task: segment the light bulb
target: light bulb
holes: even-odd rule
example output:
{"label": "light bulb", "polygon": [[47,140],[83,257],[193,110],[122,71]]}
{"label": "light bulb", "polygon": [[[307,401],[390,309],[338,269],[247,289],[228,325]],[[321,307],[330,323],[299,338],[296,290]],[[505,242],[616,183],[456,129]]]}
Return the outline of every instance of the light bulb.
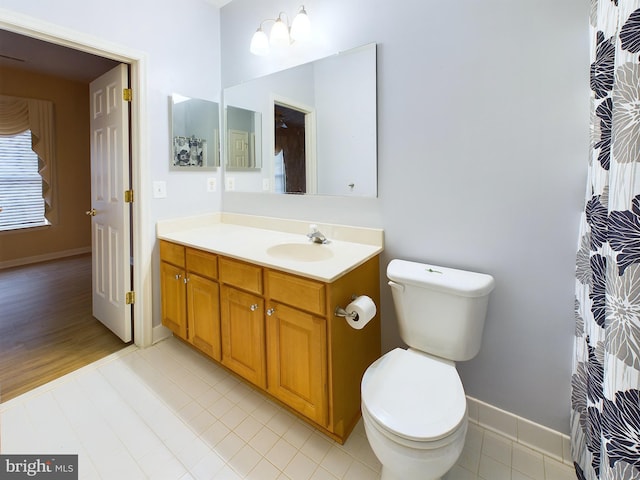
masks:
{"label": "light bulb", "polygon": [[272,28],[270,34],[270,45],[277,48],[282,47],[286,47],[290,45],[290,39],[289,35],[288,26],[279,18],[278,18]]}
{"label": "light bulb", "polygon": [[254,34],[251,41],[250,48],[250,52],[255,55],[263,56],[268,54],[269,50],[269,41],[267,36],[262,29],[263,28],[259,28]]}
{"label": "light bulb", "polygon": [[294,19],[291,28],[291,38],[295,41],[302,42],[306,42],[310,40],[311,36],[311,27],[309,18],[306,11],[303,5],[299,12]]}

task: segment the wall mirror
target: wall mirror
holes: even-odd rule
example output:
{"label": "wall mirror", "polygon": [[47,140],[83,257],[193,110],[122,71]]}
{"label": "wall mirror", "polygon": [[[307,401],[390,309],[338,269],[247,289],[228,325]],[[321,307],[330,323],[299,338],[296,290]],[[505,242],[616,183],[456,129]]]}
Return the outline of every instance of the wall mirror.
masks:
{"label": "wall mirror", "polygon": [[177,171],[188,171],[211,170],[220,166],[220,139],[219,104],[215,102],[196,98],[191,98],[178,94],[172,94],[169,99],[170,109],[170,170]]}
{"label": "wall mirror", "polygon": [[[223,99],[226,120],[224,148],[226,152],[225,179],[226,188],[244,192],[260,192],[377,197],[377,161],[376,44],[370,44],[223,89]],[[231,121],[237,110],[248,112],[246,130]],[[247,167],[240,167],[241,162],[247,162]]]}

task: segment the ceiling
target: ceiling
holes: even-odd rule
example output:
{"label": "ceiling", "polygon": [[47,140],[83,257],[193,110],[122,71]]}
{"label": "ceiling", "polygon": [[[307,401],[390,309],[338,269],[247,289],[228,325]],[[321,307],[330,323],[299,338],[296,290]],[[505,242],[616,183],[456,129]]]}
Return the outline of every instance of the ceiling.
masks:
{"label": "ceiling", "polygon": [[205,0],[205,2],[211,4],[220,8],[221,7],[231,2],[233,0]]}
{"label": "ceiling", "polygon": [[116,61],[47,42],[12,32],[0,29],[0,67],[8,67],[62,77],[81,82],[88,83],[120,63]]}
{"label": "ceiling", "polygon": [[[0,29],[0,67],[8,67],[61,77],[85,83],[89,83],[121,62],[116,61],[47,42],[5,30]],[[207,3],[219,8],[233,0],[203,0]]]}

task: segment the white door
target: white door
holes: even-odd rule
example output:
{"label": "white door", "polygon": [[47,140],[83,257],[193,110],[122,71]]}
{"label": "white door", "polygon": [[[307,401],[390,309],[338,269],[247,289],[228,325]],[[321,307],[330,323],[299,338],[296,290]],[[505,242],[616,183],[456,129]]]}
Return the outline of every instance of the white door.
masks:
{"label": "white door", "polygon": [[240,167],[244,168],[249,166],[249,131],[229,130],[229,143],[230,147],[229,166],[232,167]]}
{"label": "white door", "polygon": [[92,269],[93,273],[92,288],[93,315],[126,343],[132,340],[131,305],[126,304],[126,293],[130,290],[131,278],[130,253],[130,204],[125,202],[124,194],[129,187],[129,103],[123,99],[123,89],[128,88],[128,70],[126,65],[122,64],[92,82],[90,86],[91,130],[91,210],[87,213],[91,215],[92,231]]}

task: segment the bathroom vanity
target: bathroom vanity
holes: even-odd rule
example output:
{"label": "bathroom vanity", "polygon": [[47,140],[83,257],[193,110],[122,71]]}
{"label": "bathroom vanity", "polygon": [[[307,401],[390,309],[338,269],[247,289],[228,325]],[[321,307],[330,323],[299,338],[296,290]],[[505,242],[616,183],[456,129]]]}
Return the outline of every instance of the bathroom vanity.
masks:
{"label": "bathroom vanity", "polygon": [[325,225],[319,227],[331,241],[325,245],[312,244],[306,237],[308,223],[234,215],[219,215],[202,222],[192,220],[157,225],[160,244],[160,272],[162,303],[162,323],[178,337],[277,401],[340,443],[344,442],[360,417],[360,382],[365,369],[380,356],[380,322],[378,313],[363,329],[352,328],[344,318],[335,315],[336,308],[348,305],[354,296],[367,295],[379,306],[379,254],[382,250],[382,230]]}

